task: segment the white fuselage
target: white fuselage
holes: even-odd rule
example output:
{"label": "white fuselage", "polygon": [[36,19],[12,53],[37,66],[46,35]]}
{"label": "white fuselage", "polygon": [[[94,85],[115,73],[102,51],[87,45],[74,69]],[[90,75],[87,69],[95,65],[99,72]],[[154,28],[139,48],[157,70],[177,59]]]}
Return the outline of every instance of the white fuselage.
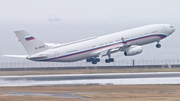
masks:
{"label": "white fuselage", "polygon": [[112,49],[115,47],[121,47],[122,45],[122,38],[124,38],[129,44],[134,45],[143,45],[155,42],[157,42],[173,33],[176,30],[171,25],[167,24],[153,24],[155,25],[150,25],[136,28],[128,30],[110,34],[102,36],[92,38],[80,41],[69,43],[63,45],[57,46],[42,52],[35,54],[29,57],[35,57],[38,55],[47,55],[47,57],[45,58],[40,58],[32,59],[30,60],[39,61],[44,61],[63,62],[72,62],[81,60],[86,59],[92,57],[98,57],[99,53],[100,52],[104,50]]}

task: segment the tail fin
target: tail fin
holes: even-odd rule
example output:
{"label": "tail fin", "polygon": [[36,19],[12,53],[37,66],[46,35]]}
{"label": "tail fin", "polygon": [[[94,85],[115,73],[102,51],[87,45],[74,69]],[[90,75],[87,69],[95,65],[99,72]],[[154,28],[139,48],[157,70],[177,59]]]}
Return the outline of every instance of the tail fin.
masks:
{"label": "tail fin", "polygon": [[19,40],[29,55],[30,55],[44,51],[50,48],[44,43],[39,40],[31,35],[27,32],[23,30],[18,30],[20,31],[14,31],[14,32],[19,39]]}

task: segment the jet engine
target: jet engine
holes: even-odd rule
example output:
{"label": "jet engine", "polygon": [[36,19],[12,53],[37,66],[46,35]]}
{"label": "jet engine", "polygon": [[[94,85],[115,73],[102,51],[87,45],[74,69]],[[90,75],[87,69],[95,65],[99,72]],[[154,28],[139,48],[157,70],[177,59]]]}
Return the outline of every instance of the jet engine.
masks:
{"label": "jet engine", "polygon": [[143,48],[140,46],[131,46],[127,48],[124,53],[125,56],[131,56],[139,54],[143,51]]}

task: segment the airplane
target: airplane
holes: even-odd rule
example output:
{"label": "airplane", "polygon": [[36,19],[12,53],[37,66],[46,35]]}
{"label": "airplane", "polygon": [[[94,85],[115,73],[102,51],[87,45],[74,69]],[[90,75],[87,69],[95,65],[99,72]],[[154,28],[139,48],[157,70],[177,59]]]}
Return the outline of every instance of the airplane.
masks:
{"label": "airplane", "polygon": [[107,56],[109,58],[105,59],[105,63],[109,63],[114,62],[114,58],[111,57],[111,54],[118,52],[124,52],[125,57],[126,56],[133,56],[139,54],[143,51],[142,45],[151,44],[149,43],[157,42],[156,47],[159,48],[161,47],[160,41],[170,35],[176,30],[172,25],[168,24],[151,24],[153,25],[148,25],[123,31],[110,34],[96,37],[93,37],[76,41],[68,43],[62,44],[52,44],[44,43],[30,34],[24,30],[19,30],[14,32],[25,49],[29,55],[5,55],[3,56],[14,57],[25,58],[29,60],[35,61],[54,62],[73,62],[83,60],[87,59],[86,60],[86,62],[91,62],[92,64],[96,64],[101,61],[99,57]]}

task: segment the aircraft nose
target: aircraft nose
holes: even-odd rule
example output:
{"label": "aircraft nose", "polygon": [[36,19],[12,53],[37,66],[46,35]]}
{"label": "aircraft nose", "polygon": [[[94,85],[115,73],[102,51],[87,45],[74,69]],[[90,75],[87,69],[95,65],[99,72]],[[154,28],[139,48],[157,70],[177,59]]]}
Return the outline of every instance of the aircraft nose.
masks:
{"label": "aircraft nose", "polygon": [[170,26],[170,27],[172,31],[172,33],[176,30],[174,26]]}
{"label": "aircraft nose", "polygon": [[172,33],[177,29],[173,28],[172,31]]}
{"label": "aircraft nose", "polygon": [[173,30],[172,28],[173,32],[177,29],[173,28]]}

